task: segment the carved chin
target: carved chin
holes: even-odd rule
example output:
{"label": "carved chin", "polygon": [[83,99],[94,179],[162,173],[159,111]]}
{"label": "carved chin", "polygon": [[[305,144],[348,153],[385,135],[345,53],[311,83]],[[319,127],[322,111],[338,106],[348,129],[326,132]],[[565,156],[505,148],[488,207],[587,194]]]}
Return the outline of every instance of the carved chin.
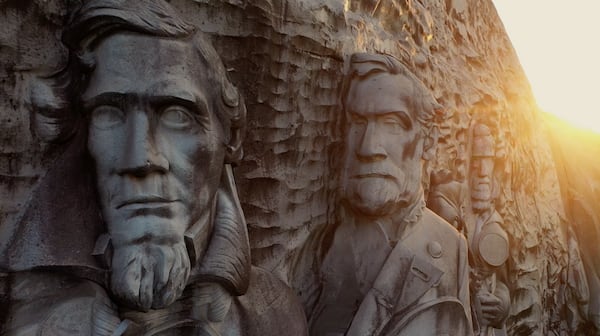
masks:
{"label": "carved chin", "polygon": [[489,209],[493,206],[492,205],[491,201],[487,199],[483,200],[479,199],[472,199],[472,209],[477,212],[482,211],[484,211]]}
{"label": "carved chin", "polygon": [[353,182],[349,187],[347,194],[347,198],[352,208],[358,212],[368,216],[383,216],[391,214],[399,207],[400,199],[400,191],[395,183],[383,178],[365,178]]}
{"label": "carved chin", "polygon": [[183,241],[172,245],[160,245],[152,243],[133,244],[125,245],[115,249],[112,262],[111,275],[111,287],[112,293],[120,303],[137,310],[147,311],[151,308],[158,309],[168,306],[180,297],[186,285],[190,272],[190,264],[185,245]]}

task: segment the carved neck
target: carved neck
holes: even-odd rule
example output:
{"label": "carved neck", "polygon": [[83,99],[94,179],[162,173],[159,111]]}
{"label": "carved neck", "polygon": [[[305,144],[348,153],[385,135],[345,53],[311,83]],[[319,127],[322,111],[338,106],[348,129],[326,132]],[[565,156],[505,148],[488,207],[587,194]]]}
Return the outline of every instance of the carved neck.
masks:
{"label": "carved neck", "polygon": [[425,207],[425,203],[422,189],[421,188],[419,196],[413,204],[408,207],[401,209],[393,216],[392,223],[392,228],[395,228],[391,232],[387,231],[395,235],[389,235],[390,240],[401,240],[405,238],[412,230],[414,226],[421,218]]}
{"label": "carved neck", "polygon": [[473,204],[472,209],[474,214],[479,218],[484,218],[486,219],[490,217],[494,209],[493,203],[489,201],[475,201]]}

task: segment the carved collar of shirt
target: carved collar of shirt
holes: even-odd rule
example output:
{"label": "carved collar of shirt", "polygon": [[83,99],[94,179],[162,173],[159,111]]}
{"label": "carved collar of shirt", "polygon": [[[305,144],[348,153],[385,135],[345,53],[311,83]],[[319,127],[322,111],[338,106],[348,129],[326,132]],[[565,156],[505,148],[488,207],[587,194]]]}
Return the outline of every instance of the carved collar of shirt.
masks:
{"label": "carved collar of shirt", "polygon": [[387,239],[389,243],[394,244],[399,241],[406,239],[414,230],[416,224],[422,216],[425,203],[422,191],[421,196],[410,206],[395,214],[390,223],[386,223],[378,220],[376,223]]}

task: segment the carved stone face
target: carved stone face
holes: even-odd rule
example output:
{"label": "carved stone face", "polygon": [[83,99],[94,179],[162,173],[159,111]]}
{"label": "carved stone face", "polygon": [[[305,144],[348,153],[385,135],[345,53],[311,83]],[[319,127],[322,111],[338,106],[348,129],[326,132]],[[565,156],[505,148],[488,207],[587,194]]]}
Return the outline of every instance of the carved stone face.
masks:
{"label": "carved stone face", "polygon": [[346,155],[343,176],[344,196],[356,211],[369,216],[384,216],[392,214],[398,210],[414,203],[418,197],[420,192],[423,146],[423,138],[419,121],[412,105],[410,95],[413,91],[413,84],[403,76],[384,73],[372,75],[364,79],[357,79],[352,82],[346,98],[346,112],[349,122],[346,140]]}
{"label": "carved stone face", "polygon": [[490,128],[484,124],[476,124],[473,129],[473,141],[471,153],[470,182],[472,209],[477,213],[486,211],[491,209],[493,198],[493,177],[495,154],[494,140],[491,134]]}
{"label": "carved stone face", "polygon": [[105,218],[113,233],[113,240],[120,240],[181,237],[191,222],[198,219],[200,212],[208,206],[218,186],[224,159],[224,134],[202,84],[205,70],[192,46],[184,42],[137,35],[118,34],[105,39],[95,50],[96,66],[83,97],[86,110],[90,112],[88,148],[96,164],[99,191]]}
{"label": "carved stone face", "polygon": [[[185,230],[211,208],[223,168],[225,148],[224,132],[213,109],[208,91],[207,70],[192,45],[183,41],[122,33],[105,38],[94,50],[96,64],[88,86],[82,97],[84,107],[89,116],[88,149],[95,163],[101,207],[115,250],[113,261],[113,290],[131,305],[144,309],[163,306],[173,301],[183,289],[189,272],[189,262],[183,241]],[[124,271],[136,253],[152,255],[134,270]],[[137,250],[118,254],[122,246],[135,246]],[[176,251],[164,251],[162,247],[176,247]]]}
{"label": "carved stone face", "polygon": [[473,155],[471,159],[471,171],[470,175],[472,207],[476,212],[490,209],[492,200],[492,176],[494,168],[494,157],[488,156],[479,156]]}

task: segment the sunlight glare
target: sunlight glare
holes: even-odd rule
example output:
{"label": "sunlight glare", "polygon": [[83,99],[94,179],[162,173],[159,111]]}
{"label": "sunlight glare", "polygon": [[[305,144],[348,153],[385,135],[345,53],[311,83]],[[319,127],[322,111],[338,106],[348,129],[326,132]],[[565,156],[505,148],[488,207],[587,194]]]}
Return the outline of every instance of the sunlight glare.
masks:
{"label": "sunlight glare", "polygon": [[600,78],[600,41],[596,38],[600,32],[600,0],[574,0],[570,1],[546,0],[493,0],[532,87],[536,101],[542,110],[551,113],[580,127],[588,128],[600,134],[600,116],[598,82]]}

